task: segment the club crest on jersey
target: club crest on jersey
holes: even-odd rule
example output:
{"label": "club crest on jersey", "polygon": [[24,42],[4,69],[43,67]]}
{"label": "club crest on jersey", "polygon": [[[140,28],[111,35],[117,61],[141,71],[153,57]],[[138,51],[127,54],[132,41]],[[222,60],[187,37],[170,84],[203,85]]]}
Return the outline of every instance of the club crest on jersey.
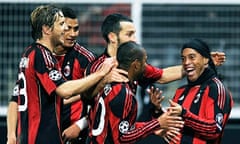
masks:
{"label": "club crest on jersey", "polygon": [[215,119],[218,124],[222,124],[223,120],[223,114],[221,113],[219,113],[217,114]]}
{"label": "club crest on jersey", "polygon": [[129,130],[130,125],[128,121],[121,121],[119,125],[119,131],[124,134],[125,133]]}
{"label": "club crest on jersey", "polygon": [[22,57],[24,58],[21,58],[19,65],[19,68],[28,68],[29,60],[30,59],[26,57]]}
{"label": "club crest on jersey", "polygon": [[111,85],[110,84],[106,84],[104,88],[104,94],[107,95],[109,94],[112,89]]}
{"label": "club crest on jersey", "polygon": [[57,70],[53,70],[49,72],[49,76],[51,80],[56,81],[60,80],[62,78],[62,74],[58,71]]}
{"label": "club crest on jersey", "polygon": [[194,103],[197,103],[200,99],[201,95],[202,94],[198,93],[195,98]]}
{"label": "club crest on jersey", "polygon": [[64,68],[64,72],[63,70],[64,76],[68,77],[69,76],[71,72],[69,64],[68,66],[67,64]]}

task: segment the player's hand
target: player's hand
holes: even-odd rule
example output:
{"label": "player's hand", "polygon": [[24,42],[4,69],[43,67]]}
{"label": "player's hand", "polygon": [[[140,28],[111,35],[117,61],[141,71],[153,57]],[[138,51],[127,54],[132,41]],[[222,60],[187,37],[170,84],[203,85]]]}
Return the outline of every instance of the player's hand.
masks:
{"label": "player's hand", "polygon": [[176,103],[171,100],[169,100],[170,105],[171,106],[167,108],[167,111],[171,113],[171,115],[173,115],[177,116],[181,115],[182,111],[182,106],[177,103]]}
{"label": "player's hand", "polygon": [[116,68],[115,66],[104,78],[105,83],[118,82],[128,82],[129,80],[127,76],[128,74],[128,72],[124,70]]}
{"label": "player's hand", "polygon": [[8,137],[7,144],[16,144],[16,136],[14,137],[13,135],[12,137]]}
{"label": "player's hand", "polygon": [[163,136],[162,136],[164,140],[168,143],[170,143],[170,142],[174,144],[177,144],[180,140],[181,139],[177,136],[181,134],[180,133],[179,131],[169,130],[165,132]]}
{"label": "player's hand", "polygon": [[211,52],[211,56],[213,61],[216,67],[217,66],[221,66],[226,60],[226,56],[224,52],[219,52],[215,51],[217,52]]}
{"label": "player's hand", "polygon": [[155,131],[154,130],[154,134],[161,137],[168,143],[170,143],[170,142],[174,144],[177,144],[180,140],[181,139],[177,136],[181,134],[180,133],[179,131],[171,130],[160,129]]}
{"label": "player's hand", "polygon": [[172,114],[168,112],[163,113],[158,119],[157,119],[159,123],[161,128],[165,129],[170,130],[180,131],[184,124],[184,123],[181,117],[177,116],[170,115]]}
{"label": "player's hand", "polygon": [[100,70],[98,71],[102,72],[103,75],[105,75],[109,73],[112,69],[113,67],[117,67],[118,63],[116,59],[116,57],[109,57],[111,58],[106,58],[102,64]]}
{"label": "player's hand", "polygon": [[162,137],[165,135],[166,131],[165,129],[158,129],[160,130],[155,130],[154,133],[156,135]]}
{"label": "player's hand", "polygon": [[162,108],[162,104],[161,104],[164,99],[164,96],[162,96],[162,91],[158,89],[160,88],[154,88],[152,85],[150,89],[147,89],[147,93],[149,94],[152,104],[156,107],[157,110],[161,110]]}
{"label": "player's hand", "polygon": [[80,129],[76,124],[72,124],[71,126],[64,130],[62,134],[63,140],[65,142],[69,140],[77,138],[79,135],[81,130]]}

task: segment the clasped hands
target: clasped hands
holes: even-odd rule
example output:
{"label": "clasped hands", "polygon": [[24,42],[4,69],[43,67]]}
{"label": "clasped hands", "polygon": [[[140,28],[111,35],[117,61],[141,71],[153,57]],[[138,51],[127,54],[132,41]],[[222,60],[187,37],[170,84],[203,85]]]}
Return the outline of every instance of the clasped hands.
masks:
{"label": "clasped hands", "polygon": [[160,122],[159,123],[161,128],[160,129],[155,131],[154,134],[160,136],[164,138],[166,142],[171,143],[169,142],[177,143],[179,140],[180,139],[176,136],[181,134],[180,133],[180,132],[184,125],[184,122],[181,116],[182,110],[182,106],[170,100],[169,101],[170,106],[164,110],[162,110],[162,104],[161,104],[165,97],[163,96],[162,95],[162,91],[158,89],[160,88],[154,88],[153,86],[149,88],[151,89],[147,89],[147,91],[150,97],[152,103],[155,107],[155,112],[162,111],[164,112],[156,119]]}

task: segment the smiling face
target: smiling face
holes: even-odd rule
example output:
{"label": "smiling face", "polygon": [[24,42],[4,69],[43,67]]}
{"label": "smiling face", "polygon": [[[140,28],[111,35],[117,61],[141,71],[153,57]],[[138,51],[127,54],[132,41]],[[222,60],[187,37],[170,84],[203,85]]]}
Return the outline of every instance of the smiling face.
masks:
{"label": "smiling face", "polygon": [[208,59],[204,57],[199,53],[195,50],[191,48],[185,48],[182,52],[182,65],[185,71],[189,81],[193,82],[197,80],[203,72],[205,68],[206,68],[208,63]]}
{"label": "smiling face", "polygon": [[63,12],[60,12],[56,14],[57,16],[56,20],[51,28],[52,32],[52,34],[51,39],[55,46],[56,46],[60,45],[64,43],[64,32],[67,28],[65,24],[65,19],[62,13]]}
{"label": "smiling face", "polygon": [[65,19],[65,23],[67,27],[67,30],[66,28],[64,38],[64,42],[63,46],[66,47],[73,47],[79,34],[79,24],[77,19],[73,19],[66,17]]}

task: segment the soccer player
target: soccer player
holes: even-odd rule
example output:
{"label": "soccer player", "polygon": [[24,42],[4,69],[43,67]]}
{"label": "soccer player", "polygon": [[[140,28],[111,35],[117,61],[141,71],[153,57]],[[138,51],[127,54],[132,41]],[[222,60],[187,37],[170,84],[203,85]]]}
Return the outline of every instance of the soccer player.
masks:
{"label": "soccer player", "polygon": [[[64,77],[69,80],[74,79],[78,79],[84,77],[85,67],[86,69],[87,65],[95,59],[95,55],[84,47],[79,45],[76,41],[76,39],[79,34],[79,25],[78,20],[76,14],[72,9],[67,7],[63,7],[62,10],[65,18],[65,22],[68,28],[65,32],[64,44],[57,47],[54,52],[57,59],[61,66]],[[69,99],[65,99],[64,102],[62,114],[63,114],[62,121],[63,121],[62,125],[64,141],[71,141],[72,144],[77,143],[84,143],[87,136],[87,129],[84,127],[87,127],[87,121],[86,117],[87,113],[87,104],[81,99],[79,99],[84,97],[78,95]],[[76,122],[80,119],[81,122]],[[85,123],[86,125],[82,125]]]}
{"label": "soccer player", "polygon": [[[132,20],[129,18],[121,14],[115,13],[108,15],[103,22],[101,28],[102,35],[105,40],[107,44],[107,46],[105,49],[104,53],[99,56],[95,61],[88,66],[86,70],[86,74],[89,74],[96,71],[104,60],[105,58],[112,57],[116,56],[117,50],[119,45],[125,42],[130,41],[136,41],[136,35],[135,37],[136,30]],[[155,82],[162,84],[167,83],[180,79],[184,76],[184,73],[181,65],[168,67],[163,69],[157,68],[149,64],[145,67],[144,76],[136,83],[135,84],[135,90],[133,90],[135,93],[138,84],[142,86],[148,85]],[[225,53],[215,52],[214,55],[214,63],[217,65],[221,65],[225,60]],[[106,80],[102,80],[100,84],[98,84],[97,88],[94,89],[92,96],[94,96],[98,91],[102,89],[105,83],[107,83],[107,78]]]}
{"label": "soccer player", "polygon": [[[182,117],[184,121],[184,127],[180,135],[176,137],[180,139],[177,143],[190,144],[206,144],[208,143],[217,144],[221,143],[221,139],[223,135],[224,129],[229,117],[233,104],[233,100],[231,94],[218,77],[217,72],[210,55],[210,49],[207,44],[203,41],[199,39],[192,39],[192,40],[184,44],[181,50],[182,65],[186,74],[187,79],[188,83],[182,86],[177,89],[175,95],[170,103],[173,106],[168,108],[168,111],[170,111],[174,114]],[[176,140],[173,142],[175,138],[170,136],[164,136],[168,139],[166,139],[169,143],[176,143]]]}
{"label": "soccer player", "polygon": [[142,77],[145,69],[147,57],[145,50],[139,45],[131,41],[121,44],[117,53],[117,58],[119,65],[118,67],[128,72],[127,76],[129,79],[129,83],[119,83],[113,82],[105,85],[103,89],[94,99],[94,103],[92,108],[90,112],[90,117],[89,138],[87,143],[110,143],[114,144],[125,143],[133,143],[143,138],[157,130],[161,128],[178,130],[183,126],[183,122],[180,117],[175,116],[171,116],[171,113],[166,113],[156,119],[146,122],[136,122],[137,110],[137,102],[135,96],[135,94],[132,90],[133,83]]}
{"label": "soccer player", "polygon": [[[117,53],[118,46],[125,42],[132,41],[136,41],[136,35],[135,37],[136,30],[132,20],[129,18],[121,14],[114,13],[109,15],[108,15],[103,22],[101,28],[102,35],[105,40],[107,44],[107,46],[103,54],[102,54],[92,63],[88,66],[86,70],[86,74],[89,74],[96,71],[104,60],[105,59],[109,57],[115,57]],[[145,86],[155,82],[162,83],[160,84],[168,83],[175,80],[181,79],[184,75],[184,73],[181,65],[177,66],[174,66],[162,69],[154,67],[149,64],[146,64],[144,72],[143,77],[134,83],[133,82],[132,93],[136,93],[137,84],[145,87]],[[107,79],[103,79],[100,83],[92,89],[91,90],[92,93],[91,96],[95,96],[105,85],[108,81]],[[221,63],[225,61],[225,54],[223,54],[223,56],[220,52],[218,56],[216,60],[216,64],[223,64]]]}
{"label": "soccer player", "polygon": [[[64,77],[68,80],[77,79],[83,78],[86,66],[95,59],[95,55],[87,49],[76,42],[76,38],[78,37],[79,33],[79,25],[77,17],[75,12],[70,8],[66,7],[62,7],[61,9],[65,18],[65,21],[67,28],[64,33],[64,41],[63,45],[59,45],[54,51],[55,56],[60,64],[62,73]],[[63,137],[66,139],[73,134],[70,133],[70,129],[65,131],[70,125],[74,123],[78,120],[85,117],[87,113],[87,108],[86,104],[82,100],[80,95],[78,95],[68,99],[64,99],[64,103],[62,111],[61,110],[62,116],[62,123]],[[70,140],[72,144],[79,143],[85,143],[85,139],[87,136],[87,129],[83,130],[83,128],[75,127],[75,131],[73,131],[79,138],[73,138]],[[81,134],[79,137],[78,135],[81,130]]]}
{"label": "soccer player", "polygon": [[[82,93],[101,79],[116,65],[116,61],[114,58],[108,59],[104,62],[99,71],[84,78],[75,80],[67,81],[65,79],[62,75],[57,61],[53,55],[53,49],[59,45],[62,45],[64,41],[64,31],[68,29],[65,24],[65,19],[61,10],[53,5],[37,6],[32,12],[30,16],[32,31],[32,37],[36,41],[26,48],[22,55],[19,65],[18,78],[9,107],[7,118],[8,136],[8,143],[39,144],[49,144],[56,143],[60,144],[63,143],[60,130],[60,113],[61,97],[66,98]],[[16,135],[16,125],[18,125],[17,138]],[[19,110],[17,115],[15,110]],[[16,120],[18,120],[18,124],[16,124]]]}

